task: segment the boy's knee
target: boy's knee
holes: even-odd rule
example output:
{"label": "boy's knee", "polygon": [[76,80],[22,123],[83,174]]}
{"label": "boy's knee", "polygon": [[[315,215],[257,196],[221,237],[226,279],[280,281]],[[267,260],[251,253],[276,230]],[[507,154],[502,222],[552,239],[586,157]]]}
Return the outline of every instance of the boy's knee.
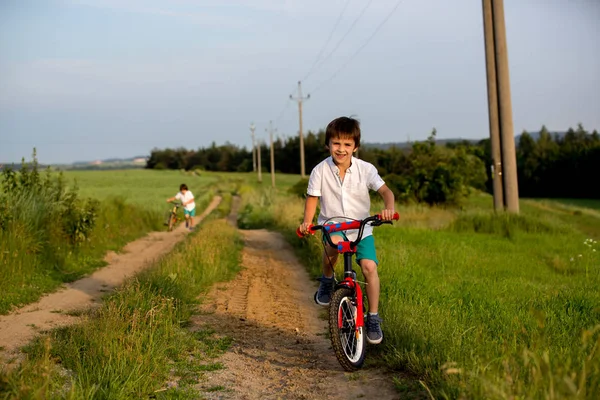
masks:
{"label": "boy's knee", "polygon": [[375,261],[366,259],[362,259],[360,263],[361,267],[363,271],[363,274],[372,274],[377,272],[377,265]]}

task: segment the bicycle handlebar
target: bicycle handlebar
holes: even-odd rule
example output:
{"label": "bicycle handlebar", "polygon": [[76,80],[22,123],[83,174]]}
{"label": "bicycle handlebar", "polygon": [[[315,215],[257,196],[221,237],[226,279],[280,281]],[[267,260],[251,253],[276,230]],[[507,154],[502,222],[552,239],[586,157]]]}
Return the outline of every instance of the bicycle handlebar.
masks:
{"label": "bicycle handlebar", "polygon": [[[317,230],[322,230],[327,241],[333,247],[338,247],[331,241],[330,234],[335,232],[354,229],[360,229],[356,240],[351,243],[351,246],[355,246],[362,238],[364,227],[370,221],[372,226],[379,226],[385,223],[393,223],[390,221],[385,221],[381,219],[381,214],[375,214],[364,219],[324,225],[310,225],[308,228],[310,234],[314,234]],[[304,237],[305,235],[299,228],[295,231],[298,237]],[[395,212],[391,220],[399,220],[399,213]]]}

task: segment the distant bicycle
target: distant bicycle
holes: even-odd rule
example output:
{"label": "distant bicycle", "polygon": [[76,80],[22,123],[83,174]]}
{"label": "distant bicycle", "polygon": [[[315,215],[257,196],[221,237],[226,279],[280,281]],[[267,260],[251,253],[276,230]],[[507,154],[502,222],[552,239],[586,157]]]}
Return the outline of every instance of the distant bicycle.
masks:
{"label": "distant bicycle", "polygon": [[170,232],[172,231],[179,221],[183,220],[182,219],[179,214],[179,209],[183,206],[179,203],[173,202],[169,202],[172,206],[171,210],[167,212],[167,214],[165,220],[164,225],[167,226],[167,230]]}
{"label": "distant bicycle", "polygon": [[[381,220],[381,215],[377,214],[361,220],[353,220],[345,222],[310,226],[309,231],[313,234],[318,230],[322,231],[325,239],[333,248],[337,248],[339,253],[343,255],[344,265],[344,279],[336,283],[329,307],[329,327],[331,343],[338,361],[345,370],[354,371],[361,368],[364,362],[366,354],[366,337],[364,315],[366,309],[363,303],[363,291],[352,267],[352,258],[356,251],[356,246],[362,239],[364,227],[368,222],[372,226],[379,226],[385,223],[393,222]],[[339,241],[336,246],[332,241],[330,234],[334,232],[343,231],[352,229],[359,229],[358,236],[355,241]],[[393,219],[398,220],[400,215],[395,212]],[[298,228],[296,233],[300,237],[304,236]]]}

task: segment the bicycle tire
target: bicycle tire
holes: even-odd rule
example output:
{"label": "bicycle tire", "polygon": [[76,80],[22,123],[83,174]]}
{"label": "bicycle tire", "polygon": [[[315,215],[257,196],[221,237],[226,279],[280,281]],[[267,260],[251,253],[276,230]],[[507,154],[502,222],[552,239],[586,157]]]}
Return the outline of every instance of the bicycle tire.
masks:
{"label": "bicycle tire", "polygon": [[177,221],[177,216],[173,213],[170,218],[169,221],[168,230],[169,232],[173,230]]}
{"label": "bicycle tire", "polygon": [[336,290],[333,294],[329,308],[329,327],[332,346],[339,362],[346,371],[355,371],[361,368],[364,362],[366,354],[366,334],[364,326],[356,329],[356,323],[357,313],[362,311],[357,310],[354,291],[348,288],[341,288]]}

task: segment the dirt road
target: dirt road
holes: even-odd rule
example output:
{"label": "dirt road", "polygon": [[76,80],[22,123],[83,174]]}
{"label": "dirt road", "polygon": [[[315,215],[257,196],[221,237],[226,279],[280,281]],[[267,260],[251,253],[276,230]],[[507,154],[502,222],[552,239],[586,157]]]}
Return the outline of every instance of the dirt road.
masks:
{"label": "dirt road", "polygon": [[[243,256],[243,270],[234,281],[215,285],[203,308],[203,313],[194,318],[195,328],[210,327],[219,333],[234,338],[234,344],[220,360],[226,367],[222,370],[209,373],[207,381],[198,386],[206,398],[211,399],[393,399],[401,398],[393,387],[391,377],[379,370],[366,369],[350,374],[344,372],[335,358],[326,335],[326,321],[319,316],[323,309],[315,304],[312,298],[316,286],[296,259],[291,248],[279,234],[263,230],[242,231],[245,241]],[[225,387],[224,391],[208,391],[217,386]]]}

